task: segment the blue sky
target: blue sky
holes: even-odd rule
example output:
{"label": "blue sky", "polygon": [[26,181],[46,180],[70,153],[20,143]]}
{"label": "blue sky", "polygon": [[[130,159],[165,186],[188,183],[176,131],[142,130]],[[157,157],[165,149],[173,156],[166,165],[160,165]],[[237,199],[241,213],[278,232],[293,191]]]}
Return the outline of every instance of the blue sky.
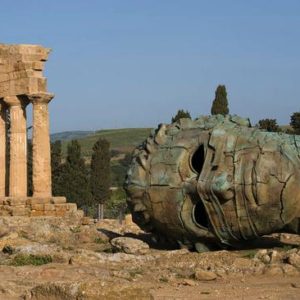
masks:
{"label": "blue sky", "polygon": [[231,113],[250,118],[254,125],[260,118],[276,118],[279,124],[288,124],[292,113],[300,110],[300,96],[298,92],[300,84],[300,1],[286,0],[225,0],[196,1],[162,0],[97,0],[1,0],[0,23],[0,43],[22,43],[39,44],[54,49],[45,65],[49,91],[57,94],[50,105],[52,132],[68,130],[94,130],[106,128],[135,127],[154,127],[159,123],[168,123],[177,110],[182,108],[190,111],[193,117],[209,113],[217,84],[226,84]]}

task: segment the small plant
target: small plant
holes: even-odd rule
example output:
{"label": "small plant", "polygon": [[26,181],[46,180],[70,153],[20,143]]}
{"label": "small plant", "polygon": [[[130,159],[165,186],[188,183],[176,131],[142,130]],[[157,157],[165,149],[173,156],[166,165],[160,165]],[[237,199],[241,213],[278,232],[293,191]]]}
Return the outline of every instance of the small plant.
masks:
{"label": "small plant", "polygon": [[73,246],[63,246],[62,249],[67,251],[71,251],[75,249],[74,248]]}
{"label": "small plant", "polygon": [[79,225],[78,226],[70,227],[70,231],[73,233],[77,233],[81,232],[81,229]]}
{"label": "small plant", "polygon": [[30,265],[39,266],[45,264],[51,263],[52,261],[52,257],[49,255],[45,255],[21,254],[17,254],[12,260],[10,264],[10,265],[15,266],[19,266]]}
{"label": "small plant", "polygon": [[105,244],[105,241],[99,237],[96,237],[94,241],[95,243],[100,244]]}
{"label": "small plant", "polygon": [[28,233],[22,230],[19,232],[19,235],[20,237],[25,239],[29,239]]}
{"label": "small plant", "polygon": [[129,270],[129,273],[131,277],[135,277],[139,275],[143,275],[143,270],[139,269],[132,269],[134,270]]}
{"label": "small plant", "polygon": [[293,245],[285,244],[282,246],[282,250],[284,251],[288,251],[293,249],[294,248],[296,247]]}
{"label": "small plant", "polygon": [[242,256],[243,258],[247,258],[252,259],[254,258],[257,252],[257,250],[248,250],[244,252]]}
{"label": "small plant", "polygon": [[169,281],[168,278],[164,277],[160,277],[159,280],[161,282],[163,282],[167,283]]}

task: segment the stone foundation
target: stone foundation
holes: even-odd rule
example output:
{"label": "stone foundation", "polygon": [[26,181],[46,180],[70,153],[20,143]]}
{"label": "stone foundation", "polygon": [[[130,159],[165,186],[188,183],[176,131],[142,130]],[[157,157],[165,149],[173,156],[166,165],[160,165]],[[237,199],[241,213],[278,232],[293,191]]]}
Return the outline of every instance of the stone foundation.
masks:
{"label": "stone foundation", "polygon": [[67,203],[65,197],[0,197],[0,216],[19,216],[38,217],[43,216],[64,217],[76,212],[77,212],[77,205],[74,203]]}

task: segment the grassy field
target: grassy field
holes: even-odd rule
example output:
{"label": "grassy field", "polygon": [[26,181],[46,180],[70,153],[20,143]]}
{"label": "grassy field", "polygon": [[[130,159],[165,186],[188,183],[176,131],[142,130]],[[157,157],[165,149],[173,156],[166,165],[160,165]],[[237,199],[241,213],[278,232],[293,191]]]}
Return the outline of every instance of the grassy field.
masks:
{"label": "grassy field", "polygon": [[[133,149],[144,141],[149,135],[151,131],[151,128],[126,128],[124,129],[119,129],[103,130],[97,131],[91,134],[85,135],[84,137],[78,138],[78,140],[82,148],[82,153],[86,158],[90,157],[92,152],[92,148],[96,141],[100,138],[105,138],[110,142],[110,146],[112,150],[116,150],[122,153],[130,153]],[[66,153],[67,145],[70,140],[63,140],[62,143],[63,148],[63,152]]]}

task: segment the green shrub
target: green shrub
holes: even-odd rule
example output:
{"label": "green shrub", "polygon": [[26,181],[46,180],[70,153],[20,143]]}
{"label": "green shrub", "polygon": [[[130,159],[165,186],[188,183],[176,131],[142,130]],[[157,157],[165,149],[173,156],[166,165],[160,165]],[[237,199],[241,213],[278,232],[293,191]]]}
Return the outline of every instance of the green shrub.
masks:
{"label": "green shrub", "polygon": [[14,266],[18,266],[31,265],[37,266],[50,263],[52,262],[52,259],[50,255],[42,255],[24,254],[17,254],[12,260],[10,264],[10,265]]}
{"label": "green shrub", "polygon": [[105,244],[105,241],[99,237],[96,237],[94,241],[95,243],[100,244]]}

